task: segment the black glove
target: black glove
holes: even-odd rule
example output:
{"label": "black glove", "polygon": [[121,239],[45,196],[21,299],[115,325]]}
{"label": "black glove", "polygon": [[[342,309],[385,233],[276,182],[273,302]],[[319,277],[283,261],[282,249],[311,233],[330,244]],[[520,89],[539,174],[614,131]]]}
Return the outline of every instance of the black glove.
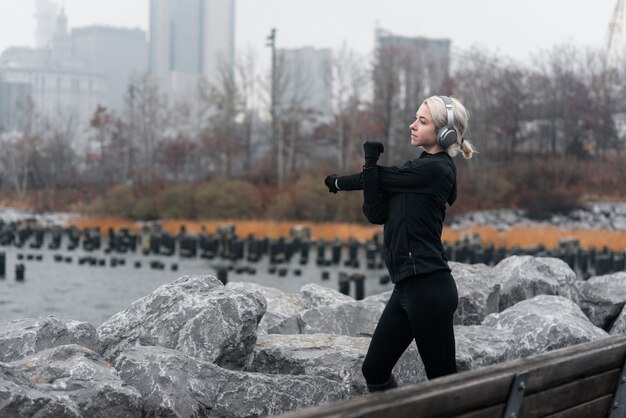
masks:
{"label": "black glove", "polygon": [[363,143],[364,155],[366,163],[366,166],[375,166],[380,154],[384,152],[384,148],[383,144],[377,141],[367,141]]}
{"label": "black glove", "polygon": [[329,190],[329,192],[334,193],[336,194],[338,190],[336,186],[336,180],[339,176],[336,174],[331,174],[326,177],[324,181]]}

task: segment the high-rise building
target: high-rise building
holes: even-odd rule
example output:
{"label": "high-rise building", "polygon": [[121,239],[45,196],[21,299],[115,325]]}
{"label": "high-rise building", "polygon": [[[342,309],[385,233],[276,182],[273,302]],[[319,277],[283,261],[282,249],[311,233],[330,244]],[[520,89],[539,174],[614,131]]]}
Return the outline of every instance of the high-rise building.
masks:
{"label": "high-rise building", "polygon": [[[395,35],[381,29],[376,29],[376,48],[379,53],[376,66],[385,67],[399,76],[400,82],[400,95],[420,94],[424,95],[439,94],[443,93],[444,83],[449,75],[451,39],[434,39],[422,37],[408,37]],[[408,100],[417,100],[414,96]]]}
{"label": "high-rise building", "polygon": [[279,107],[283,108],[293,105],[308,111],[311,116],[315,116],[320,120],[324,120],[332,116],[332,53],[330,49],[318,49],[311,47],[290,49],[277,49],[278,60],[279,82],[285,84],[278,89],[282,91]]}
{"label": "high-rise building", "polygon": [[200,79],[204,77],[207,81],[214,82],[218,80],[220,68],[224,67],[232,71],[234,58],[235,0],[150,0],[149,69],[166,91],[179,97],[194,98]]}
{"label": "high-rise building", "polygon": [[71,31],[72,57],[81,62],[85,69],[93,73],[99,73],[107,79],[108,89],[104,105],[121,112],[124,105],[124,98],[132,77],[145,73],[147,69],[147,63],[148,49],[145,30],[99,26],[78,27]]}

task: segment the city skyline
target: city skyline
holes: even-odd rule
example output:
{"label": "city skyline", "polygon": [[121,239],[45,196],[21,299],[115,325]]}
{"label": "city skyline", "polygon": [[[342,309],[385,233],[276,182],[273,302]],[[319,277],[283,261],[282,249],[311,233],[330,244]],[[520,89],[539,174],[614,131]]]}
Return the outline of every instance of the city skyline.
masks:
{"label": "city skyline", "polygon": [[[237,50],[252,49],[266,54],[265,38],[273,26],[278,30],[277,47],[294,48],[309,46],[336,49],[344,43],[360,52],[369,53],[374,47],[374,31],[377,26],[402,36],[452,39],[452,50],[465,50],[474,46],[522,60],[543,49],[565,43],[572,43],[581,47],[605,48],[609,23],[613,14],[614,2],[607,2],[591,8],[587,2],[558,0],[540,2],[536,0],[514,3],[491,0],[421,2],[406,0],[389,0],[385,2],[346,0],[334,3],[329,0],[308,1],[268,0],[261,2],[251,0],[236,0],[235,46]],[[105,25],[140,28],[149,32],[149,0],[96,2],[89,0],[58,0],[58,4],[66,10],[70,28],[92,25]],[[11,0],[0,0],[0,52],[11,46],[35,46],[35,1],[23,1],[17,6]]]}

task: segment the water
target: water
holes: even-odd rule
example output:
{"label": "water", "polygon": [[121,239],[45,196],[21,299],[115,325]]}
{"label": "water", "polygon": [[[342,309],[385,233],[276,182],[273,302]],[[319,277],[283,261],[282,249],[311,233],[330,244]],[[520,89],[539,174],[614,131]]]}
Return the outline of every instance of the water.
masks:
{"label": "water", "polygon": [[[213,265],[225,262],[219,259],[209,260],[198,258],[189,259],[176,256],[144,256],[140,252],[128,254],[106,254],[102,251],[85,252],[81,250],[65,251],[40,250],[9,247],[0,247],[0,252],[6,253],[6,278],[0,280],[0,327],[14,319],[52,315],[62,320],[74,320],[87,321],[97,327],[116,313],[125,309],[134,301],[148,294],[160,286],[185,275],[217,275]],[[239,262],[239,265],[250,265],[256,268],[257,275],[228,271],[228,281],[254,282],[264,286],[277,288],[289,293],[298,293],[302,286],[312,282],[338,290],[339,271],[351,274],[358,271],[366,275],[365,296],[384,292],[393,289],[391,284],[380,285],[379,279],[387,270],[375,270],[357,269],[338,266],[319,268],[312,259],[304,266],[299,265],[299,256],[294,256],[291,263],[279,265],[288,268],[288,274],[284,277],[268,273],[269,258],[265,257],[258,263]],[[105,266],[78,265],[78,258],[83,256],[93,256],[107,261]],[[25,279],[22,283],[15,280],[15,263],[23,263],[25,267]],[[152,270],[148,264],[157,259],[166,265],[164,270]],[[110,267],[110,257],[126,259],[125,265]],[[58,254],[72,258],[72,263],[56,262],[53,257]],[[27,260],[28,254],[44,256],[42,261]],[[330,279],[325,281],[320,278],[322,269],[330,272]],[[302,276],[296,276],[293,269],[302,269]],[[365,265],[364,251],[360,256],[361,266]],[[178,264],[178,271],[171,271],[171,264]],[[141,268],[134,267],[135,261],[143,263]],[[24,260],[17,260],[18,254],[23,254]],[[354,298],[354,284],[350,290]]]}

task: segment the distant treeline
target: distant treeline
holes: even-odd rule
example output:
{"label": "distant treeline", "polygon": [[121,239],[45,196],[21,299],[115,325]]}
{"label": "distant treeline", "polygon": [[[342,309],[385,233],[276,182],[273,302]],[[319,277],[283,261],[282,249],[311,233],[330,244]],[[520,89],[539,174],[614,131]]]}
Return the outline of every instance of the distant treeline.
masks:
{"label": "distant treeline", "polygon": [[361,169],[361,145],[365,138],[378,138],[387,147],[380,164],[400,164],[418,154],[409,144],[408,127],[420,102],[429,95],[445,93],[462,99],[471,112],[471,137],[479,153],[469,162],[458,159],[460,198],[451,213],[493,207],[523,207],[538,215],[574,207],[587,197],[623,198],[626,184],[623,160],[626,99],[626,80],[623,69],[607,71],[601,52],[566,45],[538,54],[532,64],[524,64],[477,50],[455,58],[454,69],[439,87],[422,82],[429,61],[427,56],[417,56],[395,47],[378,49],[372,57],[363,57],[345,49],[336,54],[333,65],[334,78],[332,118],[322,118],[303,105],[303,98],[278,94],[278,111],[272,126],[268,84],[257,77],[253,59],[242,59],[234,72],[224,72],[220,83],[200,85],[197,103],[172,103],[149,76],[136,77],[129,86],[124,113],[118,114],[98,106],[88,127],[77,126],[73,117],[61,113],[54,118],[42,116],[32,104],[21,109],[26,128],[19,133],[0,133],[0,189],[5,200],[27,202],[40,210],[78,208],[136,218],[183,217],[192,219],[220,217],[263,218],[362,221],[358,193],[330,196],[323,186],[323,176],[332,172],[349,173]]}

